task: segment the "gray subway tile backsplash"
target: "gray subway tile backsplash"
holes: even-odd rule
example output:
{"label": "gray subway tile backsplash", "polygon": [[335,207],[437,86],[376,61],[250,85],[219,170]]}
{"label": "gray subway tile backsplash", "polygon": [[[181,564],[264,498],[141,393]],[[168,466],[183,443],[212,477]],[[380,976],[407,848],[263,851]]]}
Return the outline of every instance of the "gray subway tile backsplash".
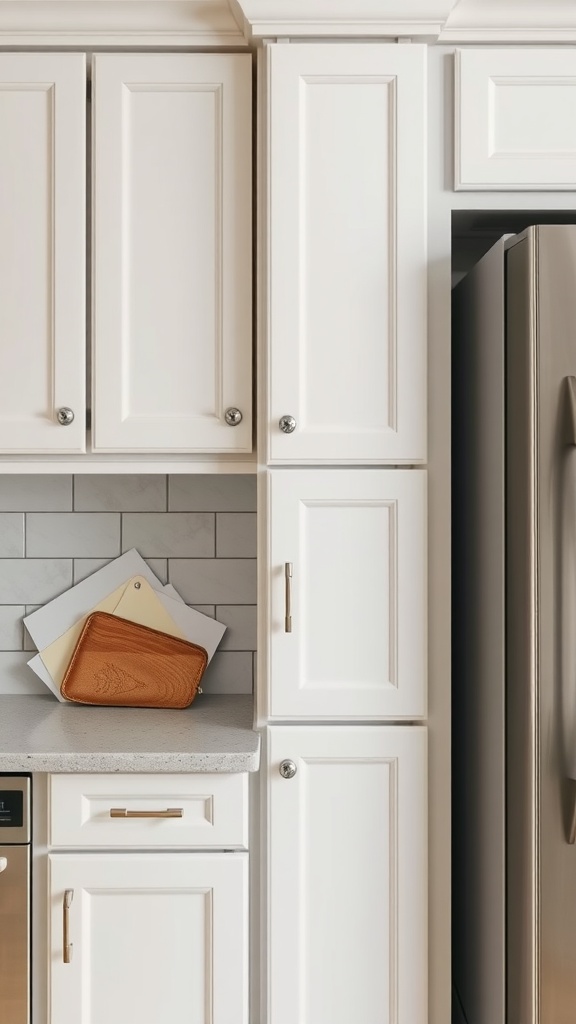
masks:
{"label": "gray subway tile backsplash", "polygon": [[178,475],[169,477],[169,511],[251,512],[256,511],[256,477],[237,475],[213,475],[199,476]]}
{"label": "gray subway tile backsplash", "polygon": [[22,650],[22,618],[25,613],[25,607],[18,605],[5,605],[0,607],[0,650],[7,651],[18,650]]}
{"label": "gray subway tile backsplash", "polygon": [[219,513],[216,517],[216,536],[217,540],[216,551],[217,557],[230,558],[256,558],[256,513]]}
{"label": "gray subway tile backsplash", "polygon": [[61,511],[71,511],[73,507],[72,490],[72,476],[62,475],[0,475],[0,511],[15,511],[19,512],[38,511],[48,512]]}
{"label": "gray subway tile backsplash", "polygon": [[125,513],[122,518],[122,544],[123,552],[135,547],[143,557],[178,557],[215,558],[215,520],[214,513]]}
{"label": "gray subway tile backsplash", "polygon": [[255,605],[219,605],[216,609],[216,619],[228,627],[221,644],[221,650],[240,651],[255,651],[256,643],[257,610]]}
{"label": "gray subway tile backsplash", "polygon": [[31,476],[9,475],[0,477],[0,693],[46,693],[45,689],[26,665],[35,648],[24,628],[21,618],[131,547],[138,549],[162,583],[171,582],[187,603],[225,623],[228,628],[220,648],[203,681],[205,692],[247,693],[253,689],[253,655],[256,645],[256,479],[242,476],[94,476]]}
{"label": "gray subway tile backsplash", "polygon": [[120,555],[120,514],[114,513],[27,513],[26,518],[26,554],[30,557],[112,557]]}
{"label": "gray subway tile backsplash", "polygon": [[44,694],[48,692],[44,685],[28,666],[27,662],[32,656],[29,652],[17,651],[0,651],[0,694]]}
{"label": "gray subway tile backsplash", "polygon": [[202,603],[227,604],[256,604],[256,561],[251,559],[169,559],[169,580],[187,603],[196,605]]}
{"label": "gray subway tile backsplash", "polygon": [[242,694],[251,693],[253,687],[252,652],[223,652],[219,650],[214,656],[203,677],[201,685],[204,693],[231,693]]}
{"label": "gray subway tile backsplash", "polygon": [[24,554],[24,514],[17,512],[11,512],[9,513],[0,513],[0,558],[8,558],[12,557],[21,558]]}
{"label": "gray subway tile backsplash", "polygon": [[0,559],[0,604],[43,604],[57,596],[72,585],[72,558],[21,558],[19,559]]}
{"label": "gray subway tile backsplash", "polygon": [[165,476],[147,475],[78,475],[74,477],[74,507],[76,511],[139,512],[163,512],[167,510],[167,480]]}

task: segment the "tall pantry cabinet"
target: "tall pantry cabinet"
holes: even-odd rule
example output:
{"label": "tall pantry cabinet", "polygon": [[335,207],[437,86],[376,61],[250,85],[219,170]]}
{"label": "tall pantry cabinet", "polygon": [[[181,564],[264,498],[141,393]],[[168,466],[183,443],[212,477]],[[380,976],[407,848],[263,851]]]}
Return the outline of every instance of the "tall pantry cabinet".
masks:
{"label": "tall pantry cabinet", "polygon": [[260,54],[261,198],[261,443],[269,468],[261,480],[261,560],[266,592],[262,616],[258,719],[267,725],[267,977],[262,1019],[269,1024],[423,1024],[427,1019],[426,728],[426,620],[426,444],[425,47],[412,45],[273,43]]}

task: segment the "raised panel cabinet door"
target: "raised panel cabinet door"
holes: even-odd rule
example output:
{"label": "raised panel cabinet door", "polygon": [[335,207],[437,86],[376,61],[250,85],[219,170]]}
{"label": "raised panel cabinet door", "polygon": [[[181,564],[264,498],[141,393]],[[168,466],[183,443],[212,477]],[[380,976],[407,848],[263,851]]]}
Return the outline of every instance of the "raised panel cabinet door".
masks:
{"label": "raised panel cabinet door", "polygon": [[425,717],[426,708],[426,473],[422,470],[289,470],[277,469],[270,472],[269,620],[268,624],[269,712],[273,718],[314,718],[341,719]]}
{"label": "raised panel cabinet door", "polygon": [[247,1024],[247,854],[123,854],[57,854],[49,856],[49,887],[51,906],[49,962],[50,980],[50,1024]]}
{"label": "raised panel cabinet door", "polygon": [[[425,96],[426,47],[420,45],[330,44],[273,45],[267,48],[268,102],[268,166],[267,219],[269,224],[267,310],[269,400],[267,409],[270,461],[409,463],[426,461],[426,239],[425,184],[426,173]],[[284,433],[279,423],[287,415],[297,421],[292,433]]]}
{"label": "raised panel cabinet door", "polygon": [[80,453],[85,451],[85,358],[86,336],[85,311],[85,147],[86,72],[85,55],[69,53],[0,53],[0,450],[4,453]]}
{"label": "raised panel cabinet door", "polygon": [[496,47],[455,51],[455,186],[456,190],[574,190],[576,179],[576,55],[573,49],[509,48]]}
{"label": "raised panel cabinet door", "polygon": [[270,727],[268,741],[268,1005],[265,1019],[271,1024],[423,1024],[427,1019],[427,829],[426,730],[421,727],[292,727]]}
{"label": "raised panel cabinet door", "polygon": [[247,54],[99,54],[94,57],[93,112],[93,367],[94,447],[96,451],[203,452],[248,452],[252,450],[251,233],[251,57]]}

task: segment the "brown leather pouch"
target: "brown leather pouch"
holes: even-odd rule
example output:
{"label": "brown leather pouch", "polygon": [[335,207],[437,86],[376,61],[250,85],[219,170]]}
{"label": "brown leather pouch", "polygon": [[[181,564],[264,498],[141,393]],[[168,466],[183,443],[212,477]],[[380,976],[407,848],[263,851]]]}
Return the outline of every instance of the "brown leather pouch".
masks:
{"label": "brown leather pouch", "polygon": [[86,621],[61,685],[61,693],[68,700],[86,704],[134,707],[184,708],[190,705],[197,694],[200,681],[208,660],[206,649],[195,644],[108,613],[98,611],[91,614]]}

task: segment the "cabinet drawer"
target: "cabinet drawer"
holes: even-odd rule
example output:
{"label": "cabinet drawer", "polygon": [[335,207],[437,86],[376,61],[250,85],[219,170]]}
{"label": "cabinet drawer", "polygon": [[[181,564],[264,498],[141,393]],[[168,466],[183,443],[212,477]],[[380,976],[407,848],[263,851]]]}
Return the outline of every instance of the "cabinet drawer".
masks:
{"label": "cabinet drawer", "polygon": [[49,777],[49,844],[53,847],[128,848],[183,847],[247,849],[247,776],[243,774],[231,775],[204,774],[200,775],[86,775],[58,774]]}
{"label": "cabinet drawer", "polygon": [[491,49],[457,51],[455,64],[456,82],[455,189],[573,190],[576,177],[576,54],[571,49],[517,49],[495,48]]}

